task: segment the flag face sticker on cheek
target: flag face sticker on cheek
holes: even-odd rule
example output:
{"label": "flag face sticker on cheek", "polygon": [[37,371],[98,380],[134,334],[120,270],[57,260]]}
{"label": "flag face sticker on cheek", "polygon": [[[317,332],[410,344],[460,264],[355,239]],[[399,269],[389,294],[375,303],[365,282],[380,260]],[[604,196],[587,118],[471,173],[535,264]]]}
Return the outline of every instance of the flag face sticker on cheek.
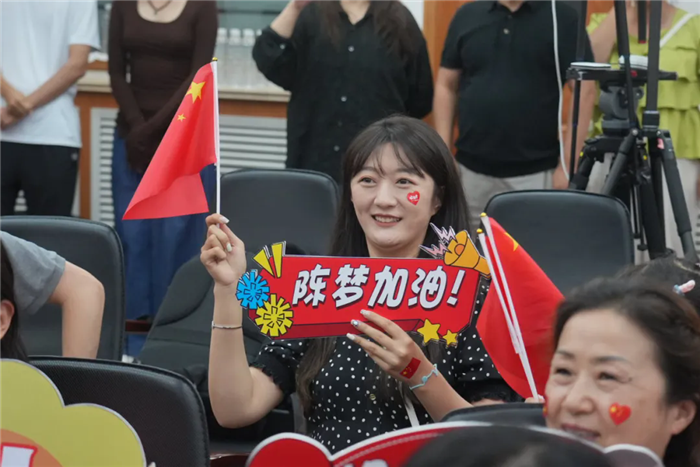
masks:
{"label": "flag face sticker on cheek", "polygon": [[416,358],[412,358],[412,359],[406,367],[401,373],[401,376],[406,377],[404,378],[410,379],[415,373],[419,367],[421,362],[417,359]]}
{"label": "flag face sticker on cheek", "polygon": [[631,408],[628,406],[615,403],[610,406],[609,410],[609,414],[614,424],[619,426],[623,423],[628,420],[631,415]]}

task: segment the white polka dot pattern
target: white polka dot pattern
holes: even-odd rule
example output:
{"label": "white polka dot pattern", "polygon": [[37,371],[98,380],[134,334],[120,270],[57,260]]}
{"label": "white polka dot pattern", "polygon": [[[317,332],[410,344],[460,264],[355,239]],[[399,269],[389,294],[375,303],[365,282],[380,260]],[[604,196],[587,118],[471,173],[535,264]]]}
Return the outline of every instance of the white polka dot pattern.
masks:
{"label": "white polka dot pattern", "polygon": [[[319,373],[312,385],[314,411],[308,421],[309,435],[325,445],[332,453],[373,436],[411,426],[402,398],[397,392],[386,398],[378,388],[378,373],[382,372],[360,347],[344,337],[337,339],[335,352]],[[451,347],[445,349],[437,364],[438,370],[455,388],[458,379],[468,387],[470,381],[502,380],[484,349],[475,327],[476,318],[489,286],[482,283],[471,326],[460,333],[457,348]],[[287,394],[294,391],[294,376],[300,361],[308,347],[308,341],[275,341],[264,346],[257,360],[253,365],[264,369]],[[414,404],[419,421],[424,424],[432,421],[431,417],[420,404]],[[389,385],[390,390],[397,391],[397,382],[392,379]]]}

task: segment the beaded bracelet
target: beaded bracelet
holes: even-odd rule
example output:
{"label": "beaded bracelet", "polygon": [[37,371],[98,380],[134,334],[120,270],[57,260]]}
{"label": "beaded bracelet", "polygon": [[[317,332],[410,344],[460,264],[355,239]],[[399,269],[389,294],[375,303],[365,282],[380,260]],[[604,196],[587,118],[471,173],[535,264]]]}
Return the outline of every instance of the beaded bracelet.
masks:
{"label": "beaded bracelet", "polygon": [[434,368],[433,369],[428,375],[424,376],[421,378],[422,382],[414,386],[410,386],[409,389],[413,391],[413,390],[424,386],[433,374],[438,377],[437,364],[434,364]]}

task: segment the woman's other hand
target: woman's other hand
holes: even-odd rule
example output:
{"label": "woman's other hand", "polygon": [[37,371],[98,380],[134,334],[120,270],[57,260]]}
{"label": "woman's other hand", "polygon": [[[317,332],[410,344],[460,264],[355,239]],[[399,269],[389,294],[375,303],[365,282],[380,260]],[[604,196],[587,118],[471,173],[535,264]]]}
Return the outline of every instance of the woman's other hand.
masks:
{"label": "woman's other hand", "polygon": [[409,335],[393,322],[373,312],[363,311],[362,313],[369,322],[375,324],[379,329],[374,328],[369,324],[354,320],[350,323],[361,333],[371,338],[374,342],[353,334],[348,334],[348,338],[362,347],[377,364],[377,365],[396,379],[408,383],[411,387],[421,383],[421,378],[433,371],[433,366],[420,348]]}

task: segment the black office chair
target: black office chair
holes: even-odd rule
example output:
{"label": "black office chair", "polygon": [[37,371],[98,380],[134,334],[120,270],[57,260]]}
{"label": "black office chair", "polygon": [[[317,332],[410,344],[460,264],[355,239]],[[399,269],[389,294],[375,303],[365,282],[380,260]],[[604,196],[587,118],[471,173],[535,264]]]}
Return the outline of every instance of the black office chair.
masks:
{"label": "black office chair", "polygon": [[469,422],[481,422],[498,424],[503,425],[526,426],[545,426],[542,404],[524,403],[507,403],[459,409],[449,413],[443,418],[442,422],[454,422],[458,421]]}
{"label": "black office chair", "polygon": [[[214,282],[198,257],[190,260],[177,271],[154,321],[139,357],[142,363],[181,374],[194,383],[203,401],[208,422],[211,448],[212,452],[248,453],[262,440],[277,433],[296,430],[291,401],[287,401],[260,421],[250,426],[237,429],[225,429],[218,424],[214,417],[208,392],[208,367],[214,299],[213,292]],[[268,337],[262,334],[252,320],[245,316],[242,323],[245,349],[249,363],[256,358],[261,347],[269,341]],[[251,253],[246,258],[250,269],[256,267]],[[288,245],[288,254],[299,254],[304,253]]]}
{"label": "black office chair", "polygon": [[207,428],[202,403],[193,385],[184,378],[174,373],[156,368],[111,361],[72,359],[57,357],[39,357],[31,360],[31,364],[46,374],[59,390],[66,405],[85,403],[96,404],[113,410],[121,415],[132,426],[142,442],[147,462],[155,462],[156,466],[208,467],[210,462]]}
{"label": "black office chair", "polygon": [[[1,219],[1,230],[55,252],[67,260],[89,272],[103,284],[105,291],[105,303],[99,349],[97,358],[113,360],[120,360],[123,346],[125,319],[124,276],[124,261],[121,243],[114,229],[105,224],[87,220],[63,217],[25,216],[6,216]],[[55,305],[47,304],[34,314],[22,316],[21,335],[30,355],[62,355],[62,325],[60,309]]]}
{"label": "black office chair", "polygon": [[602,195],[575,191],[539,190],[512,192],[496,195],[489,202],[485,210],[488,216],[496,220],[529,254],[563,293],[567,293],[573,288],[599,276],[613,276],[623,268],[634,263],[633,235],[629,213],[625,205],[618,199]]}
{"label": "black office chair", "polygon": [[310,254],[326,254],[330,243],[331,233],[339,200],[338,187],[332,178],[322,173],[302,170],[267,170],[251,169],[232,172],[223,176],[221,180],[221,211],[230,221],[229,226],[237,236],[243,240],[248,251],[256,252],[264,246],[281,241],[288,241]]}

